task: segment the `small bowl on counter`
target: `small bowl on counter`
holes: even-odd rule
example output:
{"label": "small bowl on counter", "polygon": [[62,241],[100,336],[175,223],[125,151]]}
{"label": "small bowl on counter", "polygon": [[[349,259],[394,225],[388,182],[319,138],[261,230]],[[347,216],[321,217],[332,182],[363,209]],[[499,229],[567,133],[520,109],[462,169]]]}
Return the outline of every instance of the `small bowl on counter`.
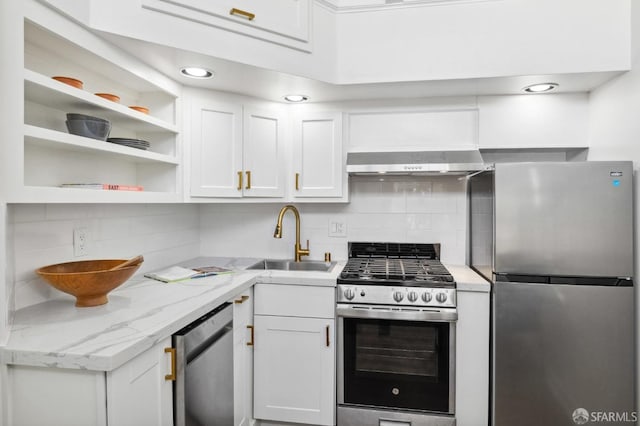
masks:
{"label": "small bowl on counter", "polygon": [[37,269],[36,273],[52,286],[61,291],[76,297],[75,307],[89,307],[102,305],[108,303],[107,294],[128,280],[139,268],[143,261],[141,258],[138,263],[116,269],[112,269],[124,263],[128,259],[107,259],[103,260],[92,260],[69,262],[45,266]]}
{"label": "small bowl on counter", "polygon": [[70,134],[96,139],[104,141],[108,138],[111,128],[111,124],[109,120],[77,113],[68,113],[67,116],[66,126]]}

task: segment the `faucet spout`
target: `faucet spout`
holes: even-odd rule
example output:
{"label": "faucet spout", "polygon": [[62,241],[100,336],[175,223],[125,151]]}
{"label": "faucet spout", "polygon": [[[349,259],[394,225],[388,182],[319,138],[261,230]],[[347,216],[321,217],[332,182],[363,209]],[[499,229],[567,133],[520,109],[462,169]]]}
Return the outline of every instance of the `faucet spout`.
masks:
{"label": "faucet spout", "polygon": [[280,211],[278,217],[277,222],[274,233],[274,238],[282,238],[282,223],[284,216],[287,211],[292,211],[295,217],[296,229],[295,257],[295,262],[300,262],[302,256],[307,256],[310,254],[309,247],[309,242],[307,239],[307,246],[304,250],[301,246],[300,241],[300,217],[299,212],[295,206],[291,205],[285,205]]}

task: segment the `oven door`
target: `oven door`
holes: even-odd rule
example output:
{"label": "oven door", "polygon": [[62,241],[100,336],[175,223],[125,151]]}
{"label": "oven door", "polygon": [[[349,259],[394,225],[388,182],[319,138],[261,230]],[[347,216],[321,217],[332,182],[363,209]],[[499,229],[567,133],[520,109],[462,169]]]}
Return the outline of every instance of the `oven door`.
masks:
{"label": "oven door", "polygon": [[455,354],[455,323],[457,319],[456,308],[404,308],[396,306],[370,306],[337,304],[338,358],[338,404],[454,414]]}

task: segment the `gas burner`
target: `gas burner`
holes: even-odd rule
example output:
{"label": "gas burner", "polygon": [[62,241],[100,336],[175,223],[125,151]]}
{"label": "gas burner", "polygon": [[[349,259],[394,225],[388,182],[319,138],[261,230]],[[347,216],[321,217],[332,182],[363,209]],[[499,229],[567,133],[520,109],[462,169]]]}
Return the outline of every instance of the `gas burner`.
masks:
{"label": "gas burner", "polygon": [[429,244],[365,243],[349,243],[350,256],[338,279],[338,297],[341,302],[355,302],[367,304],[393,304],[417,306],[442,306],[455,307],[455,292],[456,284],[453,277],[439,259],[439,245]]}

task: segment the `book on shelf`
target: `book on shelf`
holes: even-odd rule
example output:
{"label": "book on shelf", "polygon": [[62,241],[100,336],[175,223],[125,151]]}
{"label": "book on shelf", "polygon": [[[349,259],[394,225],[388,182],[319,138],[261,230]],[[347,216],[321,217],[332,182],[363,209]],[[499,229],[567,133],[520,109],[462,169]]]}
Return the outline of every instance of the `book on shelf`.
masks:
{"label": "book on shelf", "polygon": [[142,191],[144,190],[143,186],[137,185],[105,184],[107,183],[67,183],[59,185],[64,188],[94,189],[95,190],[107,190],[130,191]]}
{"label": "book on shelf", "polygon": [[144,274],[145,277],[168,283],[176,282],[191,279],[202,278],[216,275],[224,273],[229,273],[234,271],[223,268],[212,266],[191,269],[178,266],[171,266],[171,267],[161,270]]}

